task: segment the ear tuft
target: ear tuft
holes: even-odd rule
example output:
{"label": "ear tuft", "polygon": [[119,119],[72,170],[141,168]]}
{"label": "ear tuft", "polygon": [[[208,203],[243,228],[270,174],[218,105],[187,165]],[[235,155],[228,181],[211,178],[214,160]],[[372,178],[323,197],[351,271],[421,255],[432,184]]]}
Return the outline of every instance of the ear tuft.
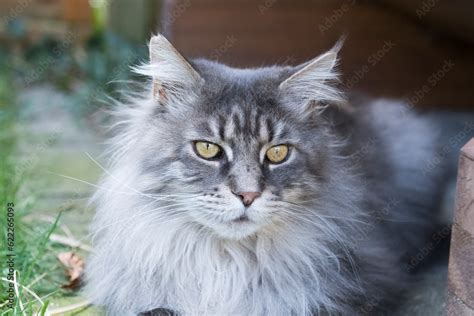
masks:
{"label": "ear tuft", "polygon": [[298,103],[302,103],[303,111],[323,110],[329,104],[343,104],[345,100],[344,94],[333,84],[339,82],[339,74],[336,69],[338,64],[338,53],[342,47],[345,38],[341,38],[332,49],[308,62],[298,67],[299,70],[281,83],[279,87],[282,92],[288,96],[299,101]]}
{"label": "ear tuft", "polygon": [[152,90],[155,100],[162,102],[171,97],[179,97],[179,93],[185,93],[185,90],[193,89],[204,81],[198,73],[187,61],[172,45],[163,35],[159,34],[152,37],[149,44],[150,63],[133,69],[138,73],[152,77],[153,81],[153,85]]}

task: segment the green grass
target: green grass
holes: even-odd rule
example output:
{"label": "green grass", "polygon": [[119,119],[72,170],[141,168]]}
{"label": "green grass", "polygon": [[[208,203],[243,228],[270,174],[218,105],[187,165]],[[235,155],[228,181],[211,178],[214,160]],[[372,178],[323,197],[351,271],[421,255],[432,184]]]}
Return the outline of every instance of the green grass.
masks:
{"label": "green grass", "polygon": [[[50,234],[56,229],[59,216],[53,224],[40,221],[27,219],[35,210],[35,192],[25,188],[25,183],[31,175],[28,170],[23,170],[18,163],[17,143],[18,139],[17,123],[18,113],[18,106],[15,102],[15,96],[8,76],[4,73],[0,73],[0,206],[1,210],[0,223],[1,232],[0,237],[1,276],[0,287],[0,315],[40,315],[44,314],[50,299],[54,295],[67,295],[66,291],[61,289],[61,285],[67,282],[63,269],[56,258],[56,254],[61,251],[66,251],[65,247],[52,244],[49,239]],[[14,253],[14,267],[17,284],[17,294],[15,294],[14,305],[8,307],[8,291],[10,282],[6,281],[8,278],[9,270],[6,264],[7,255]],[[9,240],[8,232],[7,211],[8,205],[13,205],[15,237],[13,251],[7,247]]]}

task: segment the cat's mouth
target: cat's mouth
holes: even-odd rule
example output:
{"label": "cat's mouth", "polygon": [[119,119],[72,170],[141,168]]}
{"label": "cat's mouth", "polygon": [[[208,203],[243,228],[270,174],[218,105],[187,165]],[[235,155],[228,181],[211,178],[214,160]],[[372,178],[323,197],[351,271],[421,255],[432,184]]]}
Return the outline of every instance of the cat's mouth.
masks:
{"label": "cat's mouth", "polygon": [[222,238],[236,240],[240,240],[246,238],[251,235],[256,233],[261,227],[258,221],[251,216],[253,215],[243,212],[239,214],[235,214],[233,218],[231,217],[224,221],[220,221],[217,223],[209,223],[211,228]]}
{"label": "cat's mouth", "polygon": [[230,221],[233,223],[236,223],[237,224],[250,222],[250,220],[247,214],[244,214]]}

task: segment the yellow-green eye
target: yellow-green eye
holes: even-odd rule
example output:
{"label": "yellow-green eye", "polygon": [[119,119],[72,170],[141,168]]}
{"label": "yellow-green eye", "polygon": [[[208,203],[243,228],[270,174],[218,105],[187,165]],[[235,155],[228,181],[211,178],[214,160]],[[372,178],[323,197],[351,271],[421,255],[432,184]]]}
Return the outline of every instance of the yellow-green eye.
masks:
{"label": "yellow-green eye", "polygon": [[207,159],[211,159],[216,157],[220,154],[221,150],[221,149],[218,145],[208,142],[200,141],[198,141],[194,143],[195,150],[198,155],[202,158]]}
{"label": "yellow-green eye", "polygon": [[287,156],[289,152],[289,149],[287,145],[276,145],[278,146],[274,146],[267,150],[266,154],[266,158],[272,163],[280,163],[284,161]]}

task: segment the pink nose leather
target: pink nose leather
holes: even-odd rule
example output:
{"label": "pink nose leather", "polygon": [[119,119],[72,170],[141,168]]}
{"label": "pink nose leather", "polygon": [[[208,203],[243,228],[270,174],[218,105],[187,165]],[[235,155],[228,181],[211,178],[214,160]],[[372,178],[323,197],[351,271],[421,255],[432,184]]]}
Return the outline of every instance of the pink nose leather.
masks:
{"label": "pink nose leather", "polygon": [[242,201],[245,206],[250,206],[256,198],[257,198],[261,196],[261,193],[259,192],[239,192],[235,194],[240,197]]}

